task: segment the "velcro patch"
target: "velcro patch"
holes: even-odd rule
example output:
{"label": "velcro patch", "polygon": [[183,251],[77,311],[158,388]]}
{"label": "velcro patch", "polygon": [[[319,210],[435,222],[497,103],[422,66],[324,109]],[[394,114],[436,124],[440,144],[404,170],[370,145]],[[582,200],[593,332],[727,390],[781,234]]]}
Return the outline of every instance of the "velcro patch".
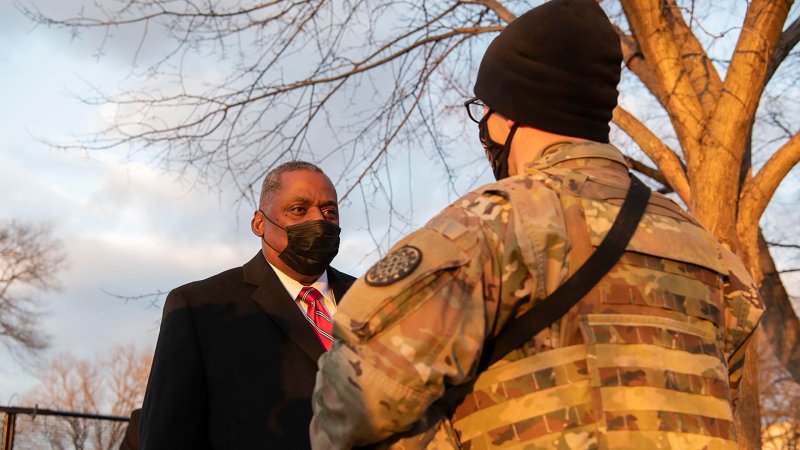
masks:
{"label": "velcro patch", "polygon": [[365,281],[367,285],[374,286],[388,286],[406,277],[414,271],[419,265],[422,259],[422,253],[417,247],[406,245],[390,253],[371,267],[365,275]]}

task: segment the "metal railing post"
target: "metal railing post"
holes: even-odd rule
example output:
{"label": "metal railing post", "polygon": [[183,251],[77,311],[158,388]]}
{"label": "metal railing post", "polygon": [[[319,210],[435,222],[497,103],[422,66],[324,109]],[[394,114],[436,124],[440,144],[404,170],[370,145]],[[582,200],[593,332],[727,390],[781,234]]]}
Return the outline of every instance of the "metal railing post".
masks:
{"label": "metal railing post", "polygon": [[16,413],[12,412],[6,412],[6,418],[3,429],[3,435],[2,450],[13,450],[15,427],[16,417]]}
{"label": "metal railing post", "polygon": [[128,422],[130,418],[123,416],[118,416],[106,415],[73,411],[63,411],[38,408],[38,405],[33,408],[27,407],[6,406],[0,405],[0,414],[5,414],[6,419],[3,426],[2,441],[0,450],[13,450],[13,446],[15,437],[15,428],[17,415],[27,415],[34,419],[38,416],[49,416],[90,420],[118,422]]}

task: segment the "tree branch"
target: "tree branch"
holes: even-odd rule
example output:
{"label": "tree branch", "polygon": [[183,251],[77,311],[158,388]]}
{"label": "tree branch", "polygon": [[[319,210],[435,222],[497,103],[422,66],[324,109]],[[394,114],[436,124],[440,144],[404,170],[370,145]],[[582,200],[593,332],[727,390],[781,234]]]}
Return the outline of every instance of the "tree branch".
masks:
{"label": "tree branch", "polygon": [[662,188],[658,189],[658,192],[664,194],[674,192],[674,191],[666,179],[660,171],[647,165],[646,164],[631,157],[623,155],[627,164],[631,170],[634,170],[647,176],[662,184]]}
{"label": "tree branch", "polygon": [[516,19],[516,15],[515,15],[506,8],[499,2],[495,0],[476,0],[470,1],[466,0],[462,0],[458,3],[465,4],[476,4],[485,6],[488,9],[492,11],[502,20],[507,23],[509,23]]}
{"label": "tree branch", "polygon": [[666,101],[662,92],[656,76],[641,52],[638,44],[633,36],[624,33],[624,31],[616,25],[613,26],[620,40],[623,56],[623,61],[626,67],[633,72],[642,83],[658,100],[663,105]]}
{"label": "tree branch", "polygon": [[800,245],[796,244],[791,244],[772,242],[767,242],[768,246],[770,247],[783,248],[800,249]]}
{"label": "tree branch", "polygon": [[[742,30],[727,72],[723,91],[708,127],[713,139],[717,140],[725,151],[732,153],[732,158],[736,162],[734,170],[738,170],[742,158],[741,151],[734,149],[743,149],[746,136],[740,131],[749,129],[762,93],[768,64],[781,34],[792,0],[753,0],[749,5]],[[715,172],[725,174],[730,167],[721,167],[721,172]]]}
{"label": "tree branch", "polygon": [[781,37],[776,46],[769,64],[764,85],[768,84],[775,72],[781,64],[800,40],[800,17],[797,17],[787,29],[783,31]]}
{"label": "tree branch", "polygon": [[800,133],[797,133],[773,154],[757,174],[753,177],[745,181],[741,193],[739,203],[739,215],[737,228],[750,227],[756,227],[759,219],[763,213],[782,180],[794,166],[800,162]]}
{"label": "tree branch", "polygon": [[361,183],[364,178],[375,166],[378,161],[383,158],[390,145],[404,125],[409,119],[412,113],[418,106],[424,92],[424,88],[437,67],[441,64],[452,51],[456,49],[461,42],[467,38],[463,38],[455,44],[451,46],[440,56],[433,61],[431,61],[424,72],[420,74],[420,78],[416,95],[414,96],[413,103],[403,115],[401,122],[385,140],[380,150],[376,152],[374,157],[363,170],[357,178],[355,182],[340,196],[341,200],[347,199],[353,190]]}
{"label": "tree branch", "polygon": [[[620,0],[635,40],[639,43],[641,51],[659,82],[658,92],[662,92],[661,103],[669,114],[675,130],[681,142],[687,142],[689,136],[699,135],[703,114],[703,109],[690,78],[683,67],[682,54],[671,30],[672,26],[662,11],[662,0]],[[692,155],[688,148],[684,148],[687,160],[691,161]]]}
{"label": "tree branch", "polygon": [[656,165],[666,180],[668,185],[673,188],[685,204],[690,204],[691,198],[691,191],[686,174],[679,158],[675,152],[667,146],[642,123],[623,108],[619,106],[614,111],[612,120],[618,126],[636,142],[642,150]]}
{"label": "tree branch", "polygon": [[680,10],[674,0],[664,1],[662,9],[672,32],[680,57],[681,64],[691,83],[695,93],[705,113],[710,113],[715,105],[722,87],[722,82],[718,73],[704,49],[692,31],[686,23]]}
{"label": "tree branch", "polygon": [[147,22],[166,17],[182,19],[203,19],[212,18],[219,19],[240,16],[247,16],[280,3],[280,0],[259,4],[250,8],[238,9],[230,12],[212,11],[181,12],[164,8],[158,3],[161,9],[154,13],[138,15],[128,19],[115,19],[107,17],[100,19],[83,16],[71,19],[54,19],[46,16],[30,8],[23,6],[19,8],[22,13],[35,22],[46,25],[65,26],[79,28],[102,28],[122,26]]}

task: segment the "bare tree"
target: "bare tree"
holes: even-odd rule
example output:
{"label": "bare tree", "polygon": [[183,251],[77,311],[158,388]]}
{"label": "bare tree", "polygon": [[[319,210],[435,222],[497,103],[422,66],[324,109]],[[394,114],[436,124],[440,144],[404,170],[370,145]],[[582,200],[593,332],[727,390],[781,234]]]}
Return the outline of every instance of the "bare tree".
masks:
{"label": "bare tree", "polygon": [[[23,402],[51,409],[76,412],[125,416],[142,403],[152,358],[152,350],[142,351],[131,345],[114,347],[105,355],[92,359],[78,359],[67,353],[54,356],[39,378],[40,384],[24,396]],[[103,422],[82,418],[58,417],[34,419],[20,427],[20,440],[27,442],[40,442],[42,434],[51,448],[95,449],[99,450],[116,449],[123,438],[126,422]]]}
{"label": "bare tree", "polygon": [[[69,18],[54,18],[31,7],[22,8],[36,22],[77,32],[102,31],[101,53],[118,32],[140,32],[130,84],[110,94],[97,90],[83,100],[116,107],[108,127],[64,146],[97,149],[128,145],[173,169],[196,174],[198,182],[214,186],[232,184],[248,199],[261,176],[281,158],[303,156],[339,164],[338,179],[345,199],[360,198],[365,204],[388,203],[399,224],[389,223],[389,230],[403,231],[403,209],[397,208],[389,167],[404,154],[439,166],[450,191],[460,191],[459,170],[471,161],[461,151],[465,121],[447,113],[468,95],[477,61],[489,38],[519,13],[540,2],[516,0],[465,0],[405,2],[390,0],[229,1],[225,2],[130,0],[113,9],[104,7]],[[761,323],[779,362],[800,382],[800,324],[779,277],[770,277],[774,263],[760,236],[759,221],[781,182],[800,159],[797,77],[790,74],[797,61],[792,52],[800,37],[800,19],[790,13],[792,0],[752,0],[748,2],[696,2],[692,0],[608,0],[600,2],[618,26],[626,65],[621,105],[614,113],[614,123],[629,139],[617,132],[614,140],[629,153],[631,166],[671,190],[710,231],[743,258],[758,282],[767,281],[769,311]],[[195,75],[205,54],[225,61],[225,71],[208,73],[203,84]],[[758,416],[740,419],[749,426],[742,445],[758,446]],[[755,384],[755,358],[749,358],[747,379]],[[169,42],[170,47],[151,55],[152,42]],[[388,234],[372,238],[379,247],[391,242]],[[757,414],[756,399],[742,409]]]}
{"label": "bare tree", "polygon": [[770,351],[762,351],[759,357],[759,383],[761,403],[762,442],[765,449],[795,449],[800,447],[800,384],[796,383]]}
{"label": "bare tree", "polygon": [[52,237],[49,228],[13,222],[0,226],[0,340],[13,354],[20,356],[46,348],[47,338],[39,327],[41,314],[38,297],[42,292],[55,288],[55,275],[64,267],[65,257],[58,242]]}

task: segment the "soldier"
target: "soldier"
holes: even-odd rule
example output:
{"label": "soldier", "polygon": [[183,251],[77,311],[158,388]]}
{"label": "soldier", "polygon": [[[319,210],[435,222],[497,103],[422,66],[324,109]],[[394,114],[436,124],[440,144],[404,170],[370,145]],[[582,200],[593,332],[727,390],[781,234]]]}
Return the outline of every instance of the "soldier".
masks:
{"label": "soldier", "polygon": [[[393,448],[737,448],[732,408],[748,339],[764,310],[755,287],[742,263],[675,203],[663,195],[652,193],[643,216],[620,259],[567,314],[552,319],[549,326],[481,373],[477,369],[487,342],[574,275],[608,233],[632,182],[622,154],[608,143],[609,124],[616,101],[622,56],[618,36],[596,0],[553,0],[520,16],[493,40],[482,60],[474,90],[477,98],[467,103],[497,180],[457,200],[422,228],[402,240],[360,279],[341,302],[335,319],[333,348],[321,358],[313,400],[312,445],[316,449],[347,448],[374,443]],[[472,387],[467,396],[451,396],[467,383]]]}

